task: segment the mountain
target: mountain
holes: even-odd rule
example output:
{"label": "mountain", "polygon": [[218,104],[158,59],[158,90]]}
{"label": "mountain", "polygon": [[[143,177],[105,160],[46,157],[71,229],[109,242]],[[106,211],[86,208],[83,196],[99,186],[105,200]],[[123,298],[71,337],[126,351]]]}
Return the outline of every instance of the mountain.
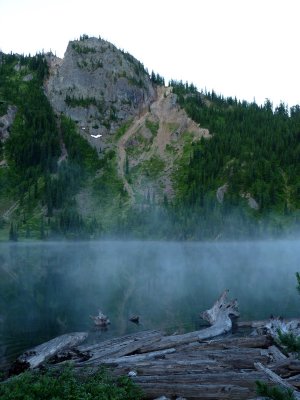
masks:
{"label": "mountain", "polygon": [[30,56],[0,53],[0,239],[59,238],[136,237],[174,239],[221,239],[285,234],[299,228],[300,182],[300,106],[294,106],[289,111],[283,103],[274,109],[268,100],[264,106],[197,90],[196,86],[173,81],[165,87],[164,79],[154,72],[150,74],[138,60],[104,40],[84,36],[69,43],[64,58],[60,59],[49,53]]}
{"label": "mountain", "polygon": [[[143,111],[155,98],[155,92],[149,76],[142,64],[129,54],[119,50],[109,42],[99,39],[83,36],[81,40],[70,42],[62,60],[52,55],[48,55],[49,69],[49,77],[45,83],[46,94],[55,112],[62,113],[75,121],[83,136],[94,146],[99,150],[105,147],[106,137],[130,118],[133,118]],[[100,140],[93,140],[91,136],[103,135]]]}

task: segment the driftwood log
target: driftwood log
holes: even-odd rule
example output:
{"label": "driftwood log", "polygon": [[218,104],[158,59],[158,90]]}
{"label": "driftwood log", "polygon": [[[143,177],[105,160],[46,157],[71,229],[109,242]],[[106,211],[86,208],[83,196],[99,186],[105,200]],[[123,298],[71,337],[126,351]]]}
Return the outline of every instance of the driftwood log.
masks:
{"label": "driftwood log", "polygon": [[229,302],[227,302],[228,289],[227,291],[226,289],[215,303],[211,309],[204,311],[201,315],[202,318],[210,323],[211,327],[204,330],[200,332],[198,338],[201,340],[203,340],[218,336],[229,332],[232,328],[232,317],[238,318],[239,316],[237,299]]}
{"label": "driftwood log", "polygon": [[[227,301],[228,291],[225,291],[211,308],[202,313],[202,317],[212,325],[199,331],[178,335],[167,336],[163,331],[143,331],[122,337],[114,338],[94,344],[83,343],[75,346],[71,355],[76,373],[83,374],[88,370],[94,372],[101,366],[107,366],[115,376],[127,375],[142,388],[145,399],[155,399],[159,398],[176,399],[257,399],[255,381],[263,381],[270,385],[279,385],[294,390],[295,399],[299,400],[300,376],[300,361],[292,358],[288,355],[283,353],[275,338],[265,326],[271,321],[259,321],[236,324],[239,326],[260,328],[255,335],[241,336],[230,334],[232,327],[232,318],[239,317],[237,300]],[[57,351],[55,357],[49,360],[53,368],[61,368],[66,358],[65,352]],[[31,365],[40,365],[32,360],[28,354]],[[62,337],[53,340],[61,341]],[[50,352],[44,359],[48,359]]]}
{"label": "driftwood log", "polygon": [[106,327],[110,324],[110,321],[108,317],[100,310],[98,311],[98,315],[89,317],[93,320],[95,325],[99,327],[105,328]]}
{"label": "driftwood log", "polygon": [[75,332],[73,333],[65,334],[55,338],[49,341],[35,347],[27,351],[20,356],[13,365],[10,372],[21,372],[27,369],[33,369],[39,367],[43,363],[60,352],[68,348],[72,348],[82,343],[87,337],[89,333],[83,332]]}

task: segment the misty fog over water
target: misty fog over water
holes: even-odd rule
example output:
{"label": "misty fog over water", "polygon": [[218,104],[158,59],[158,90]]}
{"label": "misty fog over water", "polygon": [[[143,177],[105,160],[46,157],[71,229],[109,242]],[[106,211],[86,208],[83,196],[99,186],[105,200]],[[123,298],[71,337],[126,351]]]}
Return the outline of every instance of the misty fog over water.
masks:
{"label": "misty fog over water", "polygon": [[[241,313],[240,320],[265,319],[271,314],[286,317],[299,317],[300,296],[297,292],[295,273],[300,270],[300,240],[282,241],[209,243],[181,242],[124,242],[112,241],[90,242],[61,242],[53,243],[41,242],[0,244],[0,366],[24,350],[65,332],[90,330],[92,340],[100,340],[144,329],[167,329],[170,333],[198,329],[201,323],[199,313],[210,307],[225,288],[230,289],[230,297],[238,299]],[[111,325],[106,332],[96,330],[89,316],[96,315],[99,309],[109,316]],[[141,324],[136,326],[127,320],[133,314],[140,314]]]}

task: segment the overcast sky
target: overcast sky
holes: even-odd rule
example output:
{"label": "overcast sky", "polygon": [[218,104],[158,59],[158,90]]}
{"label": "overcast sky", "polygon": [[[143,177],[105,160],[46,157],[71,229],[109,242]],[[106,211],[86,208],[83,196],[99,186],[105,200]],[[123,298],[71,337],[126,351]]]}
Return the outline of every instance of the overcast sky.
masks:
{"label": "overcast sky", "polygon": [[212,89],[226,96],[233,96],[250,101],[254,99],[262,104],[267,97],[276,105],[282,100],[290,106],[300,103],[300,53],[299,49],[300,35],[300,0],[150,0],[4,0],[0,0],[0,49],[5,52],[16,52],[25,54],[51,50],[62,58],[69,40],[77,39],[83,32],[91,36],[100,36],[130,53],[142,62],[149,71],[154,70],[169,80],[171,78],[192,82],[200,89]]}

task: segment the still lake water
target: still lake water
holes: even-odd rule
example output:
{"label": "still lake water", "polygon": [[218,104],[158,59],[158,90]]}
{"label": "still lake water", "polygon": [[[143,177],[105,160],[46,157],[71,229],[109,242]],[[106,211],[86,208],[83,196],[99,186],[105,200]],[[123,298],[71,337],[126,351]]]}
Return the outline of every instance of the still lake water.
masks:
{"label": "still lake water", "polygon": [[[26,349],[65,332],[90,330],[90,342],[145,329],[163,329],[180,332],[198,329],[201,323],[198,313],[210,307],[224,289],[228,287],[231,296],[239,301],[241,315],[240,320],[263,319],[272,314],[287,317],[299,317],[300,297],[296,290],[295,272],[300,270],[300,240],[282,241],[220,243],[130,242],[107,241],[95,242],[47,242],[0,244],[0,369]],[[106,332],[95,329],[89,315],[96,315],[99,309],[109,316],[112,324]],[[127,320],[133,314],[140,314],[141,325],[135,325]]]}

